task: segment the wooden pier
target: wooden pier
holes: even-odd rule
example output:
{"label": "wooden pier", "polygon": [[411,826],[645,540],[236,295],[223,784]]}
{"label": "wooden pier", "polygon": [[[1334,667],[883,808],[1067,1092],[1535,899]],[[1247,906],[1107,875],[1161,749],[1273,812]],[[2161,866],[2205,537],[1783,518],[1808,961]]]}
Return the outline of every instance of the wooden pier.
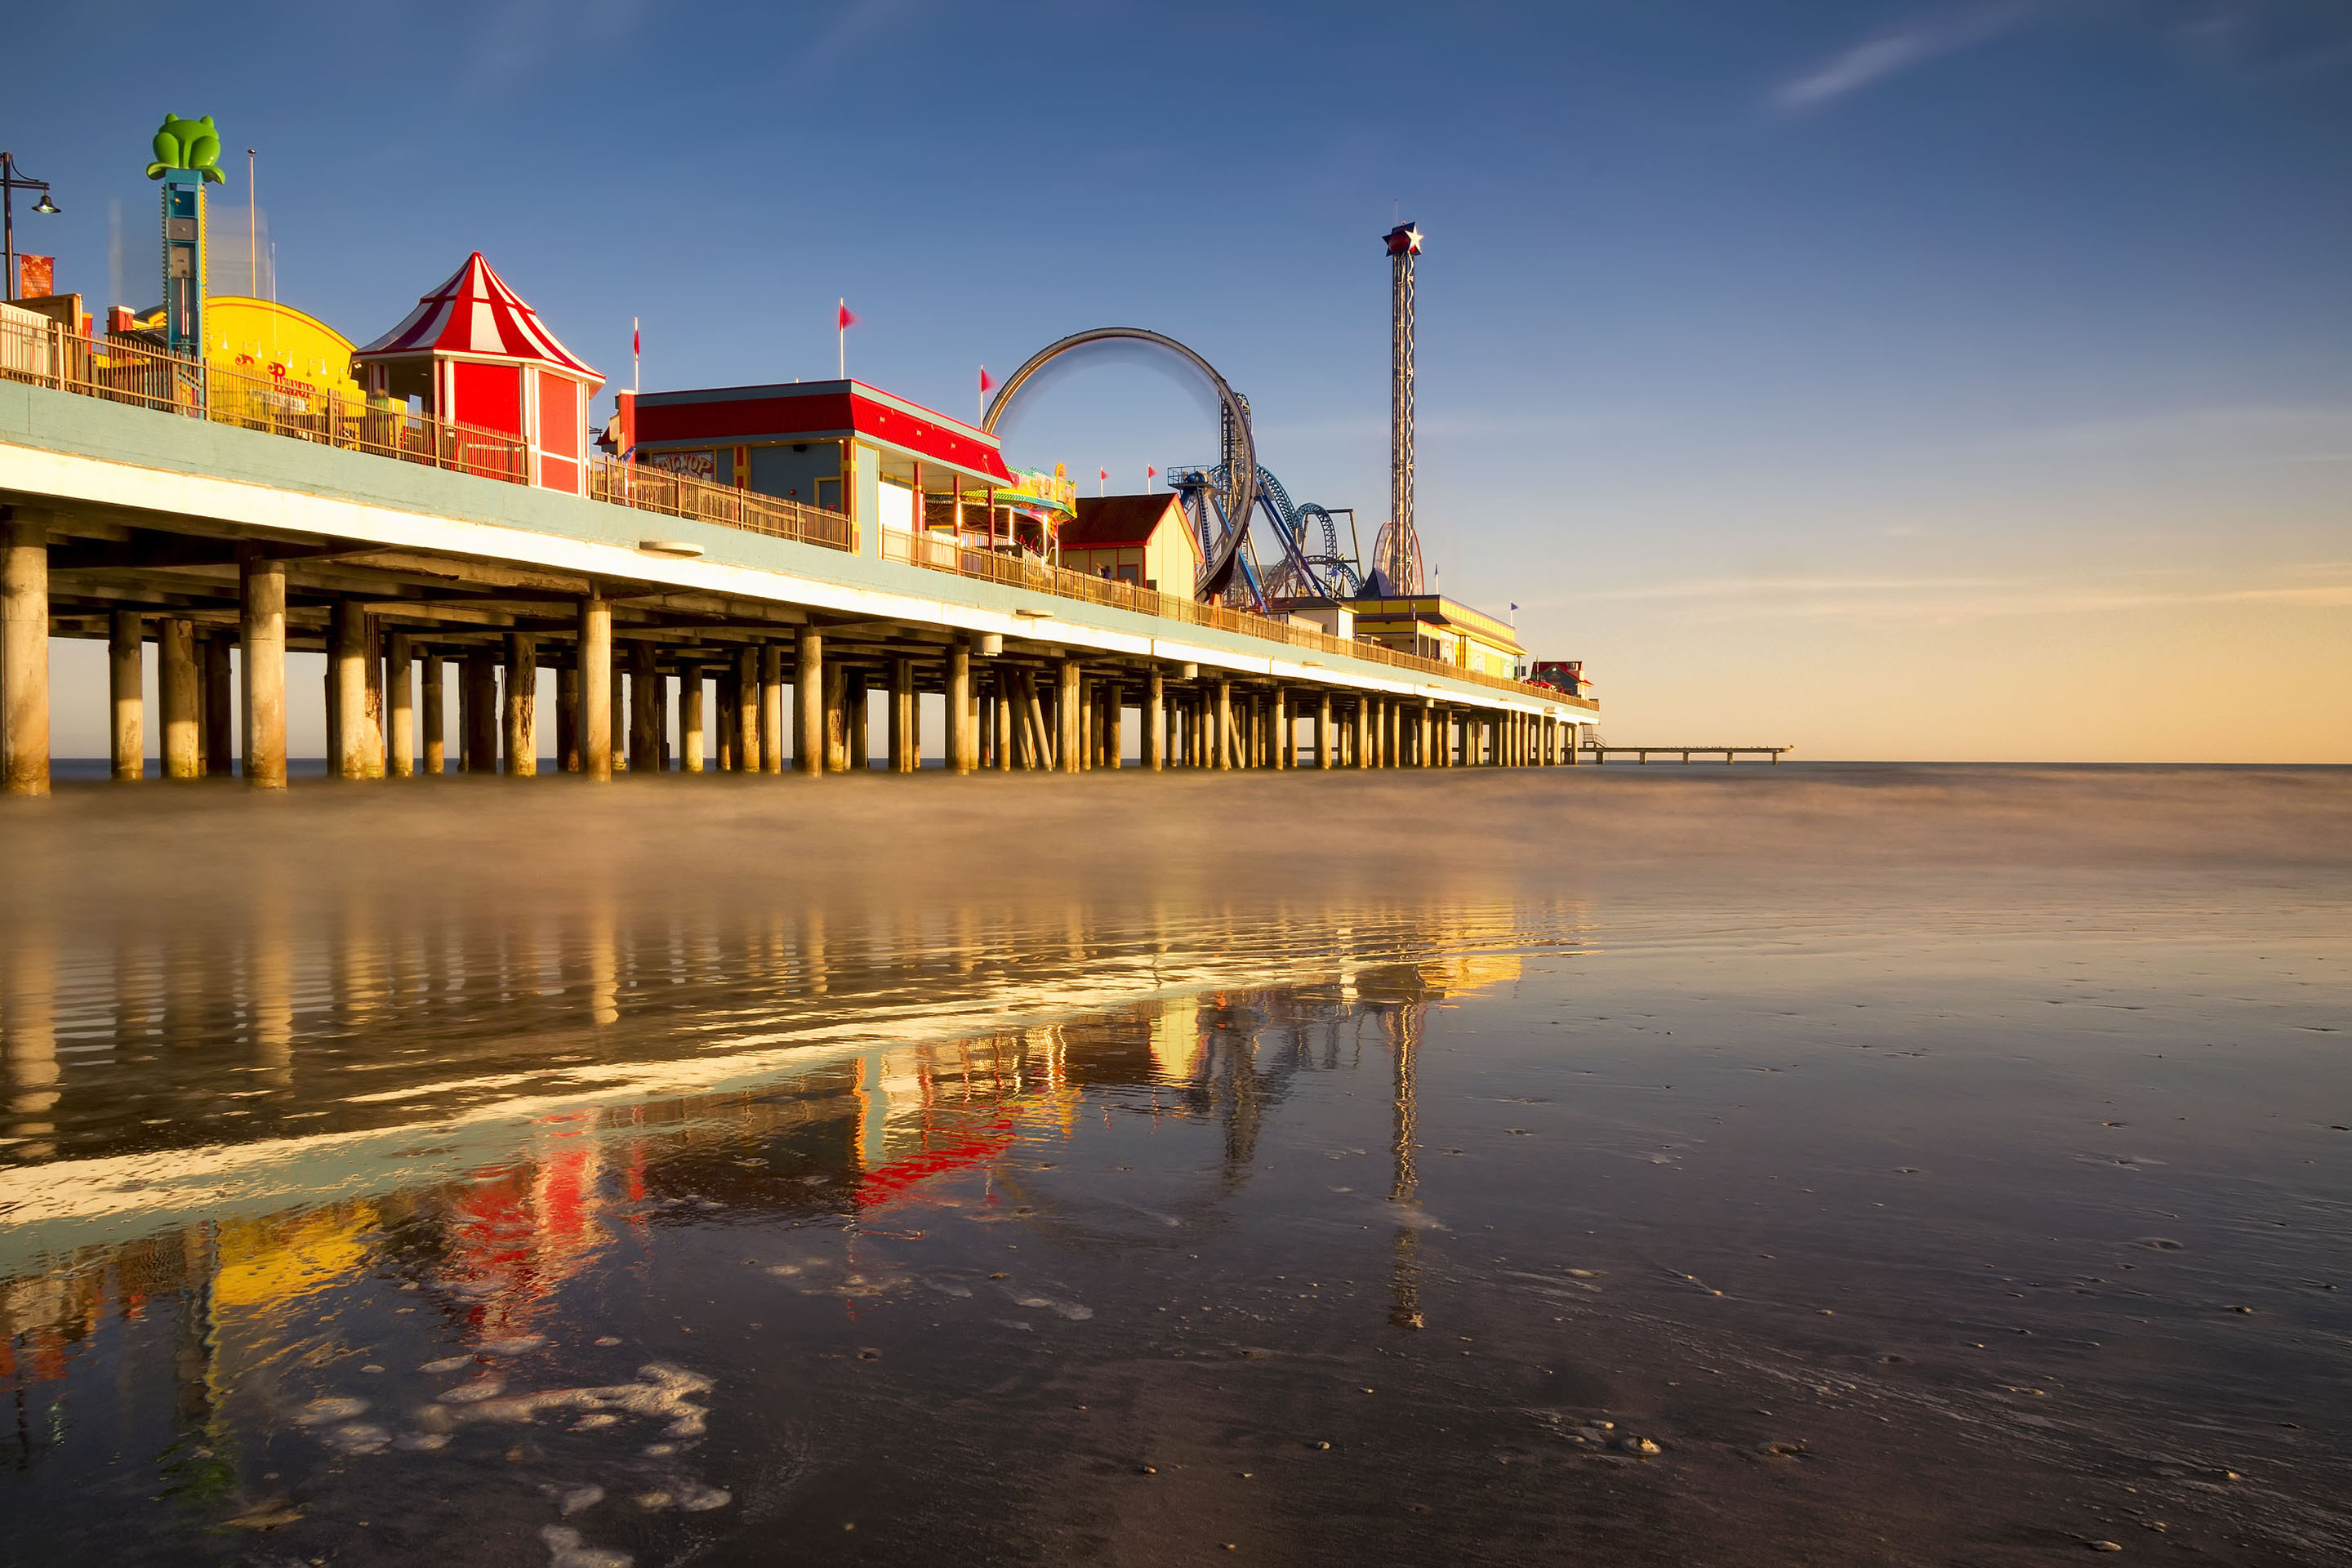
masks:
{"label": "wooden pier", "polygon": [[[49,637],[106,640],[115,777],[140,779],[150,724],[158,725],[168,780],[237,774],[257,788],[286,786],[287,652],[322,653],[329,775],[348,780],[468,773],[532,776],[542,754],[588,779],[671,769],[814,776],[869,768],[869,712],[880,708],[889,771],[916,772],[919,700],[940,700],[950,770],[1079,772],[1123,765],[1125,723],[1138,724],[1143,769],[1433,768],[1572,765],[1598,703],[1226,607],[971,549],[941,548],[886,527],[873,500],[879,461],[853,449],[839,510],[823,510],[597,459],[574,495],[528,485],[484,432],[280,415],[265,398],[177,403],[180,392],[112,386],[104,367],[63,341],[30,372],[0,369],[0,757],[7,793],[42,795],[49,785]],[[144,660],[160,660],[160,715],[143,712]],[[553,747],[536,699],[542,669],[554,672]]]}
{"label": "wooden pier", "polygon": [[1579,755],[1590,755],[1595,763],[1605,764],[1612,752],[1620,756],[1632,754],[1637,763],[1647,764],[1651,754],[1679,755],[1682,763],[1690,764],[1695,755],[1703,758],[1720,756],[1726,765],[1731,764],[1738,756],[1763,756],[1776,765],[1781,755],[1794,750],[1794,746],[1643,746],[1615,745],[1597,741],[1580,744]]}

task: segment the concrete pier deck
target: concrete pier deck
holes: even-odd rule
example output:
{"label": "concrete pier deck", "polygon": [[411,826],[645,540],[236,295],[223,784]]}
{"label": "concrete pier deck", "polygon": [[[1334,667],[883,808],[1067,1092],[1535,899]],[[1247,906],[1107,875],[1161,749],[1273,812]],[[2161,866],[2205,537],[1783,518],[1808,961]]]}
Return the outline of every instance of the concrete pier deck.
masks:
{"label": "concrete pier deck", "polygon": [[[351,778],[438,771],[447,687],[456,685],[464,768],[528,773],[541,751],[530,700],[541,668],[558,675],[557,753],[564,769],[593,775],[667,765],[673,712],[685,768],[698,768],[709,726],[722,769],[812,774],[866,764],[868,693],[885,691],[890,766],[913,771],[916,698],[946,699],[948,762],[956,770],[1115,766],[1123,712],[1138,713],[1145,767],[1543,765],[1571,763],[1598,703],[1227,610],[984,559],[866,525],[853,504],[831,544],[578,496],[18,380],[0,382],[0,506],[5,506],[5,640],[0,650],[9,791],[39,794],[47,776],[47,637],[107,638],[113,647],[112,723],[118,752],[141,744],[139,663],[150,648],[162,661],[167,775],[239,770],[254,784],[284,784],[285,651],[326,652],[330,773]],[[230,737],[232,649],[240,739]],[[717,715],[704,714],[704,680],[716,679]]]}

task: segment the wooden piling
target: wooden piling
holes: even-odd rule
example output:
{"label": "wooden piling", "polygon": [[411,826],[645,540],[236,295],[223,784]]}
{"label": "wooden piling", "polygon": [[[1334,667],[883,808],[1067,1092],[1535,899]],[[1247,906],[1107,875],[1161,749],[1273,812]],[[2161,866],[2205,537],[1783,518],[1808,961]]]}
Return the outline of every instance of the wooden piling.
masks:
{"label": "wooden piling", "polygon": [[203,639],[203,692],[200,750],[206,774],[226,778],[234,772],[232,732],[235,710],[232,693],[231,637],[217,631]]}
{"label": "wooden piling", "polygon": [[901,656],[891,660],[887,763],[890,773],[900,774],[914,772],[913,715],[917,707],[913,659]]}
{"label": "wooden piling", "polygon": [[50,793],[48,641],[49,630],[47,533],[46,520],[28,515],[26,509],[9,509],[12,514],[0,537],[0,786],[12,795],[46,795]]}
{"label": "wooden piling", "polygon": [[970,647],[959,645],[949,648],[945,701],[946,760],[949,769],[959,775],[972,772],[974,757],[973,727],[971,710],[971,687]]}
{"label": "wooden piling", "polygon": [[287,786],[285,680],[285,572],[281,562],[248,557],[240,563],[240,679],[242,687],[242,750],[247,783],[255,788],[283,789]]}
{"label": "wooden piling", "polygon": [[610,693],[609,732],[613,768],[615,774],[627,772],[630,766],[629,751],[630,732],[628,680],[626,668],[627,656],[625,650],[615,646],[608,685]]}
{"label": "wooden piling", "polygon": [[593,594],[579,602],[578,671],[579,700],[577,721],[583,772],[593,781],[607,782],[613,777],[610,709],[612,637],[611,604]]}
{"label": "wooden piling", "polygon": [[[798,631],[795,643],[794,710],[795,725],[793,764],[797,772],[813,778],[822,776],[824,755],[824,721],[823,701],[824,658],[822,635],[815,627],[806,626]],[[763,682],[763,734],[775,736],[773,755],[763,750],[763,763],[769,772],[781,772],[782,710],[780,688]],[[763,650],[763,675],[771,651],[780,660],[781,649]]]}
{"label": "wooden piling", "polygon": [[849,770],[863,772],[870,769],[870,702],[867,695],[865,670],[849,671],[845,689],[846,715],[846,765]]}
{"label": "wooden piling", "polygon": [[109,655],[111,776],[116,782],[137,782],[144,777],[143,698],[143,617],[135,611],[116,610],[110,616]]}
{"label": "wooden piling", "polygon": [[381,618],[370,613],[362,616],[363,649],[363,715],[362,719],[363,773],[368,778],[382,779],[387,772],[386,714]]}
{"label": "wooden piling", "polygon": [[848,766],[847,715],[848,669],[840,660],[833,660],[826,665],[823,685],[824,713],[824,771],[833,773],[845,773]]}
{"label": "wooden piling", "polygon": [[388,773],[394,778],[411,778],[415,774],[415,728],[413,638],[407,632],[394,631],[387,637],[385,689],[386,692]]}
{"label": "wooden piling", "polygon": [[561,655],[557,671],[557,747],[559,768],[563,773],[576,774],[583,772],[584,761],[580,742],[580,698],[581,683],[577,649]]}
{"label": "wooden piling", "polygon": [[446,773],[446,714],[445,701],[448,659],[443,651],[429,647],[425,650],[420,675],[420,719],[424,776],[439,779]]}
{"label": "wooden piling", "polygon": [[1066,774],[1076,774],[1083,769],[1081,722],[1083,668],[1078,659],[1065,658],[1059,663],[1056,696],[1056,721],[1055,750],[1061,771]]}
{"label": "wooden piling", "polygon": [[339,597],[331,610],[329,644],[331,714],[330,731],[333,742],[329,760],[329,776],[351,782],[367,777],[366,693],[366,616],[359,601]]}
{"label": "wooden piling", "polygon": [[537,770],[536,693],[538,679],[537,637],[529,631],[509,631],[506,636],[505,688],[503,697],[503,723],[506,774],[518,777],[536,777]]}
{"label": "wooden piling", "polygon": [[706,745],[704,671],[698,662],[682,662],[679,668],[677,729],[679,738],[681,771],[697,774],[706,771]]}
{"label": "wooden piling", "polygon": [[628,767],[631,772],[659,773],[663,710],[659,693],[658,647],[649,639],[635,637],[628,645],[629,708],[628,740]]}
{"label": "wooden piling", "polygon": [[730,658],[719,667],[715,680],[716,703],[715,757],[717,770],[723,773],[736,771],[736,746],[740,725],[739,707],[740,696],[738,659]]}
{"label": "wooden piling", "polygon": [[761,741],[762,715],[761,671],[765,651],[760,647],[746,647],[740,651],[736,660],[736,737],[734,750],[735,771],[745,773],[758,773],[762,768]]}
{"label": "wooden piling", "polygon": [[465,717],[471,731],[467,737],[467,770],[478,773],[496,773],[499,767],[500,719],[499,688],[499,654],[489,646],[478,645],[468,649],[465,660],[465,695],[468,710]]}

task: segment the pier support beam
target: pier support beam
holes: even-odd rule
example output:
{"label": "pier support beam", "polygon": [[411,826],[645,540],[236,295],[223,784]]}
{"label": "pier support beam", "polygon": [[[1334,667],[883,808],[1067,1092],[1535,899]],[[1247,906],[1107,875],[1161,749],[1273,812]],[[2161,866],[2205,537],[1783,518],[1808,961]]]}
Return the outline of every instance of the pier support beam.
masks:
{"label": "pier support beam", "polygon": [[579,707],[577,724],[583,772],[593,780],[608,783],[613,777],[611,695],[612,615],[611,603],[593,594],[579,602],[578,674]]}
{"label": "pier support beam", "polygon": [[48,642],[49,627],[47,521],[18,512],[0,526],[0,788],[12,795],[46,795],[50,793]]}
{"label": "pier support beam", "polygon": [[395,631],[387,635],[385,686],[387,723],[387,772],[394,778],[410,778],[415,774],[415,743],[414,662],[412,638],[409,633]]}
{"label": "pier support beam", "polygon": [[630,647],[630,693],[629,771],[661,772],[660,750],[663,710],[659,689],[658,649],[656,644],[645,638],[633,638]]}
{"label": "pier support beam", "polygon": [[1059,665],[1056,700],[1056,753],[1062,773],[1074,774],[1083,771],[1082,733],[1083,669],[1078,660],[1065,658]]}
{"label": "pier support beam", "polygon": [[888,764],[892,773],[903,774],[914,772],[918,764],[915,719],[917,711],[913,659],[900,656],[892,661],[889,709]]}
{"label": "pier support beam", "polygon": [[992,684],[995,693],[992,746],[994,768],[1000,772],[1010,772],[1013,765],[1013,735],[1014,724],[1012,705],[1010,667],[999,662],[992,672]]}
{"label": "pier support beam", "polygon": [[871,769],[871,702],[868,690],[866,671],[861,668],[851,672],[848,687],[848,765],[852,771],[866,772]]}
{"label": "pier support beam", "polygon": [[[155,626],[155,698],[163,712],[163,775],[166,778],[195,778],[203,773],[203,706],[205,673],[195,662],[195,623],[166,615]],[[139,711],[143,706],[143,671],[139,666],[139,616],[117,611],[112,673],[115,678],[115,778],[137,778],[146,773],[146,740],[139,731]],[[131,772],[122,771],[122,721],[125,718],[125,695],[130,700]],[[122,625],[130,622],[130,661],[122,649]],[[127,694],[119,685],[130,681]]]}
{"label": "pier support beam", "polygon": [[113,611],[110,626],[110,722],[112,778],[118,782],[135,782],[143,778],[143,617],[135,611]]}
{"label": "pier support beam", "polygon": [[232,731],[235,708],[232,693],[231,637],[217,631],[205,638],[202,645],[203,690],[200,751],[205,773],[225,778],[234,773]]}
{"label": "pier support beam", "polygon": [[424,668],[416,680],[416,714],[425,732],[425,778],[439,778],[449,771],[449,708],[444,696],[449,689],[449,659],[437,648],[426,648]]}
{"label": "pier support beam", "polygon": [[614,772],[617,774],[629,770],[629,694],[627,689],[626,652],[616,649],[612,665],[609,681],[609,735]]}
{"label": "pier support beam", "polygon": [[718,771],[728,773],[736,771],[736,747],[740,727],[740,713],[739,660],[731,658],[719,667],[716,677],[715,760]]}
{"label": "pier support beam", "polygon": [[556,687],[557,761],[560,772],[575,774],[583,772],[584,762],[580,742],[580,671],[576,649],[559,656]]}
{"label": "pier support beam", "polygon": [[833,773],[846,772],[848,765],[848,669],[837,660],[828,664],[824,671],[824,771]]}
{"label": "pier support beam", "polygon": [[536,634],[512,630],[507,634],[503,717],[505,771],[509,776],[532,777],[537,773],[536,691],[538,670]]}
{"label": "pier support beam", "polygon": [[735,772],[753,774],[761,771],[761,670],[763,649],[748,646],[739,652],[734,668],[734,708],[735,722],[733,755]]}
{"label": "pier support beam", "polygon": [[464,661],[461,710],[461,723],[466,731],[464,765],[470,773],[494,774],[499,772],[499,721],[498,681],[499,656],[490,647],[478,645],[468,649]]}
{"label": "pier support beam", "polygon": [[678,676],[677,721],[681,772],[701,774],[706,769],[706,737],[704,670],[698,663],[686,662],[680,664]]}
{"label": "pier support beam", "polygon": [[[814,627],[803,627],[797,635],[794,698],[796,723],[794,764],[798,772],[814,778],[821,775],[824,761],[825,739],[824,696],[824,667],[822,635]],[[772,733],[781,728],[781,701],[776,702],[777,723],[769,730]]]}
{"label": "pier support beam", "polygon": [[423,755],[425,776],[438,779],[446,774],[446,699],[447,658],[439,649],[426,648],[421,671],[420,714],[423,734]]}
{"label": "pier support beam", "polygon": [[972,696],[970,648],[957,645],[947,650],[946,731],[947,762],[951,771],[961,775],[972,772],[976,742],[971,711]]}
{"label": "pier support beam", "polygon": [[1143,765],[1148,772],[1162,771],[1167,749],[1167,710],[1163,672],[1155,665],[1149,673],[1145,700],[1146,710],[1143,737]]}
{"label": "pier support beam", "polygon": [[328,692],[331,703],[328,729],[331,739],[329,763],[330,776],[348,781],[366,778],[368,754],[366,717],[367,679],[366,616],[360,602],[339,598],[332,606],[330,622]]}
{"label": "pier support beam", "polygon": [[242,746],[246,781],[256,788],[284,789],[287,784],[285,667],[286,636],[285,572],[281,562],[248,558],[240,564],[241,624]]}

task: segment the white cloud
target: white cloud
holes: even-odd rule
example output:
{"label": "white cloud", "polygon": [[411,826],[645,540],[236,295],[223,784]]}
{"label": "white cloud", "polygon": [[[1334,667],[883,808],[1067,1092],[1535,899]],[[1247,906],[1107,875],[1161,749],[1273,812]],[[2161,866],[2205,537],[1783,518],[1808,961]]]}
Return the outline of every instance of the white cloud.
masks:
{"label": "white cloud", "polygon": [[1811,109],[1936,59],[1959,53],[2019,29],[2039,19],[2050,7],[2042,0],[1998,0],[1989,3],[1919,15],[1859,41],[1779,88],[1772,96],[1777,107],[1792,111]]}

